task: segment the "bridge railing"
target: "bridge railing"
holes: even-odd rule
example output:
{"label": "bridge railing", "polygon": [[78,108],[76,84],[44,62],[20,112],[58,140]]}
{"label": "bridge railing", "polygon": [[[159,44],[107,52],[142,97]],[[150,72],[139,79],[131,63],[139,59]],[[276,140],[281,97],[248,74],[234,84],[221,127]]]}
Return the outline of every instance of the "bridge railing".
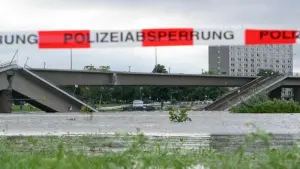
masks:
{"label": "bridge railing", "polygon": [[0,63],[0,67],[4,67],[9,66],[13,64],[17,64],[17,61],[16,60],[12,62],[10,61]]}

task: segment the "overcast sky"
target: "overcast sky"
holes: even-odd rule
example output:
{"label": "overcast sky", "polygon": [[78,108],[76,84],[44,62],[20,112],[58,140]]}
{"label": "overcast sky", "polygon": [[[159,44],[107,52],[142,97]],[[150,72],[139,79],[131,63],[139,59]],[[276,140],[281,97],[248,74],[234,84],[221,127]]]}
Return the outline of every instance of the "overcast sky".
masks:
{"label": "overcast sky", "polygon": [[[207,27],[227,27],[231,26],[236,27],[273,27],[300,28],[300,24],[298,20],[300,13],[299,7],[300,1],[296,0],[185,0],[187,1],[179,0],[0,0],[1,7],[0,14],[0,31],[20,30],[59,29],[95,29],[93,30],[122,29],[159,28],[168,27],[192,27],[196,28]],[[108,48],[106,49],[95,49],[73,50],[73,69],[81,69],[86,65],[94,64],[94,66],[107,65],[111,66],[111,69],[117,71],[127,71],[129,66],[131,66],[131,71],[138,72],[151,72],[155,64],[155,48]],[[171,68],[171,72],[178,73],[201,73],[201,69],[208,70],[208,51],[207,46],[196,46],[194,47],[161,47],[157,49],[158,57],[158,63]],[[28,56],[28,66],[42,68],[46,61],[46,68],[62,68],[66,69],[70,68],[70,50],[29,50],[25,48],[21,48],[18,56],[18,63],[23,66]],[[9,61],[16,50],[0,48],[0,58],[1,62]],[[300,48],[295,45],[294,68],[294,72],[300,72]]]}

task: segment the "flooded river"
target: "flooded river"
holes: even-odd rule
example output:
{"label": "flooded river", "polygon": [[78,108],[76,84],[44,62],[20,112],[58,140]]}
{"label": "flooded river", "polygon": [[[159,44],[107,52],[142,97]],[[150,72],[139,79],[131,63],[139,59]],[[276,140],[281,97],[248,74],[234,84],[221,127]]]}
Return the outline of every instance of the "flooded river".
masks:
{"label": "flooded river", "polygon": [[192,122],[178,123],[170,122],[168,112],[124,112],[114,113],[98,113],[91,115],[76,113],[57,113],[53,114],[39,113],[24,113],[2,114],[0,118],[0,134],[4,136],[33,135],[51,135],[74,134],[86,134],[113,135],[114,133],[127,132],[136,133],[138,130],[155,139],[169,137],[175,146],[182,137],[185,141],[184,145],[188,147],[210,146],[217,149],[228,150],[234,149],[239,145],[244,142],[244,134],[255,131],[256,129],[245,124],[252,123],[257,127],[273,134],[272,141],[272,145],[293,145],[298,142],[298,135],[300,128],[300,114],[233,114],[226,112],[189,112]]}

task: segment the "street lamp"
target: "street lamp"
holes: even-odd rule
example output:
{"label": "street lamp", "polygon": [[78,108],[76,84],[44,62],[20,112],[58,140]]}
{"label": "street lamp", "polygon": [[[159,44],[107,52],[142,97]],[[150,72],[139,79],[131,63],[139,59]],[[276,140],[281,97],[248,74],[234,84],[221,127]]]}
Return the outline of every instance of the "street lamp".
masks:
{"label": "street lamp", "polygon": [[142,100],[142,93],[143,87],[140,87],[140,100]]}
{"label": "street lamp", "polygon": [[73,92],[73,97],[75,94],[75,92],[78,87],[78,85],[76,83],[74,86],[75,88]]}
{"label": "street lamp", "polygon": [[178,91],[174,91],[176,92],[171,92],[170,101],[171,103],[172,101],[172,94],[174,93],[178,93]]}
{"label": "street lamp", "polygon": [[24,69],[25,67],[26,66],[29,59],[29,57],[27,57],[27,59],[24,65]]}

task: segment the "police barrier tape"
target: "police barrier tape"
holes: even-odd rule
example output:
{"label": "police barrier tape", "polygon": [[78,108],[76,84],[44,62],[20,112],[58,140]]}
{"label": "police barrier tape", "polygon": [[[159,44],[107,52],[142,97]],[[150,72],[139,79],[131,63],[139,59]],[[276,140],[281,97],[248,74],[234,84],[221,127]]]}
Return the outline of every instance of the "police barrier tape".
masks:
{"label": "police barrier tape", "polygon": [[300,30],[284,30],[276,29],[272,30],[266,29],[222,29],[196,28],[198,29],[190,28],[164,28],[162,29],[123,30],[119,31],[75,30],[34,31],[20,32],[0,32],[0,47],[15,47],[30,46],[41,49],[85,48],[117,47],[143,47],[166,46],[180,46],[203,45],[249,45],[272,44],[295,44],[299,43],[300,34]]}

